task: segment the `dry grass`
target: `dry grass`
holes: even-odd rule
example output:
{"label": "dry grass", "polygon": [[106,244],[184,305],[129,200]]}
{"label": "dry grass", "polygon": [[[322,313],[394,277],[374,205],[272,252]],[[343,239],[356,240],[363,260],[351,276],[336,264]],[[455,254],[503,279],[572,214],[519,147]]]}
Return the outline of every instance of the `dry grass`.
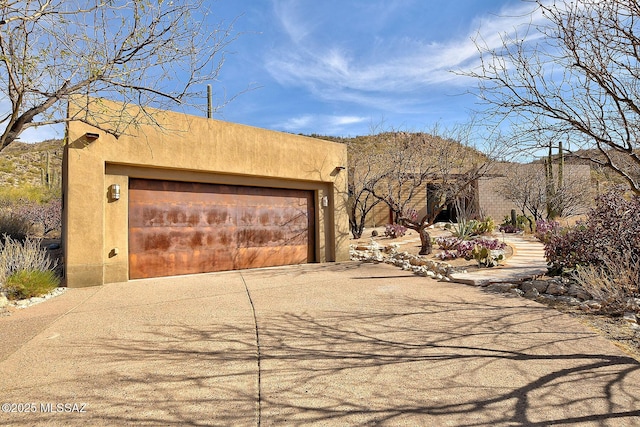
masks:
{"label": "dry grass", "polygon": [[576,268],[575,278],[578,283],[597,300],[602,301],[602,312],[613,314],[620,314],[631,309],[629,299],[640,297],[640,260],[634,259],[627,252],[623,251],[619,253],[612,253],[605,259],[602,265],[590,265]]}
{"label": "dry grass", "polygon": [[20,271],[48,271],[56,268],[56,262],[52,262],[46,250],[41,247],[39,239],[26,238],[24,242],[16,241],[8,237],[4,242],[0,242],[0,283],[5,283],[8,277],[14,273]]}

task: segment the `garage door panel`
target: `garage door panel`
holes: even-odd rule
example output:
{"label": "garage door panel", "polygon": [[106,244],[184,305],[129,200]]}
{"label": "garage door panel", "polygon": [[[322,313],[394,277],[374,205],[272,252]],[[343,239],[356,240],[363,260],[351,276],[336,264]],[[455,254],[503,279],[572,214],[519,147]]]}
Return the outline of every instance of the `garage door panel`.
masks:
{"label": "garage door panel", "polygon": [[260,228],[247,228],[239,228],[237,235],[237,243],[238,247],[264,247],[297,246],[301,245],[308,246],[308,241],[307,230],[289,230],[285,228],[278,227]]}
{"label": "garage door panel", "polygon": [[172,252],[181,251],[191,251],[209,247],[226,247],[230,245],[236,246],[236,235],[234,227],[227,227],[223,229],[211,229],[187,227],[182,228],[174,227],[168,230],[157,227],[153,227],[141,228],[135,227],[130,229],[131,237],[130,244],[135,248],[142,250],[142,252],[151,252],[155,251],[159,252],[168,251]]}
{"label": "garage door panel", "polygon": [[[219,250],[202,252],[198,251],[189,252],[159,253],[149,253],[141,255],[135,255],[130,258],[131,269],[137,273],[137,277],[131,278],[159,277],[158,272],[162,272],[161,276],[167,276],[202,273],[216,271],[234,270],[235,260],[228,251]],[[211,262],[215,259],[215,263]]]}
{"label": "garage door panel", "polygon": [[307,246],[290,246],[286,247],[259,248],[255,247],[238,248],[237,255],[235,261],[235,269],[242,269],[263,267],[276,266],[299,264],[307,262]]}
{"label": "garage door panel", "polygon": [[314,200],[312,191],[278,189],[131,179],[129,191],[130,278],[162,276],[303,263],[314,261]]}

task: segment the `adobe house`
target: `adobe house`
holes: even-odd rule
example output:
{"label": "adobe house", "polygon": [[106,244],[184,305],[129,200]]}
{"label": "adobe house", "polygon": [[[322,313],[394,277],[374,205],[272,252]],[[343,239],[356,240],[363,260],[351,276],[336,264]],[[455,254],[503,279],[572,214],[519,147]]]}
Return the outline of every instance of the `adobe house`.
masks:
{"label": "adobe house", "polygon": [[[132,279],[316,262],[344,261],[349,259],[348,248],[349,232],[346,205],[346,147],[342,144],[166,111],[152,110],[157,125],[142,125],[117,138],[81,121],[69,121],[63,164],[63,236],[65,281],[68,287],[92,286]],[[91,114],[102,114],[107,110],[121,113],[122,105],[94,98],[88,107]],[[73,118],[80,111],[70,102],[68,117]]]}
{"label": "adobe house", "polygon": [[[531,163],[525,164],[504,162],[491,165],[489,171],[471,184],[462,201],[462,205],[466,206],[472,217],[491,217],[498,225],[508,216],[513,208],[521,215],[519,207],[503,195],[503,188],[513,176],[518,176],[517,172],[528,173],[535,169],[540,169],[544,166],[539,163]],[[594,190],[591,180],[590,165],[574,164],[564,164],[565,177],[570,178],[573,185],[579,185],[585,193],[591,194]],[[417,193],[414,198],[411,208],[416,209],[422,215],[427,212],[433,212],[434,206],[433,195],[437,188],[437,182],[430,182],[424,185],[424,190]],[[371,212],[367,218],[366,225],[370,227],[378,227],[388,224],[393,221],[393,214],[385,203],[379,203]],[[458,215],[455,203],[451,203],[436,216],[436,222],[456,222]],[[576,214],[583,214],[588,211],[589,205],[576,206]]]}

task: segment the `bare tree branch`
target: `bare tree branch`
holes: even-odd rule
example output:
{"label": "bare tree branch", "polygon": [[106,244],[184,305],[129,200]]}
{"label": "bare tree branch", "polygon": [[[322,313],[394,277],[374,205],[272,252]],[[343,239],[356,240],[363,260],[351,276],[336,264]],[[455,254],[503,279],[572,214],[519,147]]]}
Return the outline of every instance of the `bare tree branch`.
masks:
{"label": "bare tree branch", "polygon": [[640,159],[638,155],[640,130],[637,124],[640,120],[640,6],[637,1],[621,0],[583,0],[546,2],[537,0],[530,2],[537,6],[531,15],[541,13],[546,21],[540,25],[531,24],[522,31],[503,35],[501,48],[491,49],[479,39],[475,41],[482,59],[479,68],[462,73],[477,78],[479,83],[479,95],[489,107],[488,111],[492,118],[503,121],[507,118],[513,125],[515,151],[537,148],[543,134],[550,140],[567,137],[574,150],[591,149],[600,154],[591,156],[594,163],[605,164],[621,176],[636,193],[640,193]]}
{"label": "bare tree branch", "polygon": [[[224,61],[225,49],[239,36],[233,30],[233,22],[226,26],[223,21],[212,27],[206,0],[176,0],[172,1],[142,0],[26,0],[0,2],[0,97],[9,100],[11,111],[0,111],[5,127],[0,136],[0,151],[30,127],[66,121],[66,102],[81,95],[87,97],[107,98],[123,103],[165,109],[176,105],[193,106],[196,99],[202,104],[204,84],[215,82]],[[86,111],[72,119],[83,120],[115,135],[125,133],[128,126],[154,122],[147,108],[140,108],[136,117],[108,117],[104,120],[98,120]]]}

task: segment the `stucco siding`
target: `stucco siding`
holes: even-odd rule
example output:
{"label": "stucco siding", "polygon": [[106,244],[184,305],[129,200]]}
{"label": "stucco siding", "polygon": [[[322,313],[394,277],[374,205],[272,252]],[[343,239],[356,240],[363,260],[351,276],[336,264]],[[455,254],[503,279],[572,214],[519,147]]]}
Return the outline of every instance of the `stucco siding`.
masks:
{"label": "stucco siding", "polygon": [[[159,126],[143,126],[117,138],[84,123],[72,120],[67,127],[68,138],[63,168],[65,213],[63,229],[66,283],[69,287],[98,285],[128,279],[127,193],[129,177],[197,182],[261,186],[313,190],[317,198],[316,262],[348,260],[348,219],[346,211],[346,172],[335,168],[346,165],[346,147],[342,144],[177,113],[157,111],[155,117]],[[108,191],[112,184],[120,185],[120,201],[109,200]],[[111,105],[116,110],[118,104],[101,101],[100,108]],[[86,132],[99,134],[97,139],[86,138]],[[325,196],[329,206],[322,206]],[[70,118],[75,113],[70,106]]]}

